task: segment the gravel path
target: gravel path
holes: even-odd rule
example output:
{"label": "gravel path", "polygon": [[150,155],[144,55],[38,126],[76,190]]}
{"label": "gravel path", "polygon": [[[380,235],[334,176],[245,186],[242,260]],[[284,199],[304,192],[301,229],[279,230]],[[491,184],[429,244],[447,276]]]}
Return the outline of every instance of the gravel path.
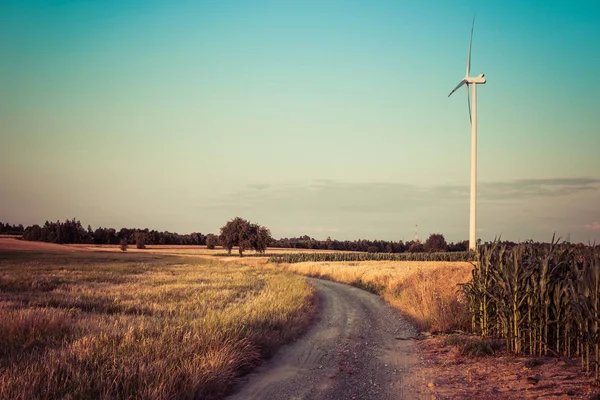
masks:
{"label": "gravel path", "polygon": [[254,399],[259,400],[302,399],[400,399],[423,398],[405,385],[405,377],[416,360],[413,341],[408,339],[415,336],[414,328],[394,309],[384,303],[380,297],[357,288],[329,281],[309,278],[309,282],[315,286],[320,300],[318,321],[304,336],[295,342],[280,349],[275,356],[254,373],[249,375],[238,385],[230,399]]}

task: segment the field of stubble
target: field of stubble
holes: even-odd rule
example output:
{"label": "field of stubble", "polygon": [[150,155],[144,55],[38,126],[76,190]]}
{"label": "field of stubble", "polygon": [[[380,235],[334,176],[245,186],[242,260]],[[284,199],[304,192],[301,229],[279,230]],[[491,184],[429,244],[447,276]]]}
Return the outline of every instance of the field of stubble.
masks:
{"label": "field of stubble", "polygon": [[0,399],[103,398],[214,398],[226,393],[235,378],[255,365],[282,343],[300,334],[308,325],[314,309],[314,291],[302,277],[279,271],[252,268],[241,265],[197,258],[135,253],[82,252],[54,253],[25,251],[0,251]]}

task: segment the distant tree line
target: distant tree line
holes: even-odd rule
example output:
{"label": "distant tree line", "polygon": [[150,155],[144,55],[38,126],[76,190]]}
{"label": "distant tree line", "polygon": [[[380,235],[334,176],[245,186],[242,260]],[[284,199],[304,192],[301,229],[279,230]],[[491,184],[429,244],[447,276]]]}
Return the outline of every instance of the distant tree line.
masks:
{"label": "distant tree line", "polygon": [[317,240],[306,235],[299,237],[278,239],[273,241],[270,246],[282,248],[291,248],[321,250],[330,250],[353,251],[377,253],[388,253],[421,252],[425,251],[434,252],[459,252],[468,250],[468,241],[462,241],[454,243],[447,243],[442,234],[437,233],[432,235],[423,243],[417,240],[405,241],[368,240],[362,239],[352,241],[348,240],[343,241],[333,240],[329,237],[325,240]]}
{"label": "distant tree line", "polygon": [[8,223],[4,223],[0,222],[0,234],[9,235],[21,235],[23,234],[25,229],[22,224],[16,225],[11,225]]}
{"label": "distant tree line", "polygon": [[154,230],[131,228],[123,228],[118,231],[112,228],[106,228],[100,227],[93,230],[89,224],[86,230],[79,221],[74,218],[70,220],[51,222],[47,221],[41,226],[36,224],[23,229],[22,224],[18,226],[0,223],[0,233],[9,234],[22,234],[24,240],[33,241],[39,241],[62,244],[121,244],[123,240],[128,244],[136,244],[139,248],[145,244],[154,245],[206,245],[206,236],[201,233],[181,234],[166,231],[162,232]]}
{"label": "distant tree line", "polygon": [[[86,230],[76,218],[53,222],[46,221],[42,226],[34,225],[24,228],[22,224],[12,225],[0,222],[0,234],[22,235],[24,240],[49,242],[63,244],[107,244],[118,245],[135,244],[139,249],[147,245],[206,245],[210,250],[220,245],[229,251],[236,246],[240,252],[250,248],[263,253],[266,247],[326,250],[353,251],[375,253],[434,252],[460,252],[468,250],[468,240],[447,243],[443,235],[439,233],[431,234],[425,242],[414,240],[406,241],[364,240],[333,240],[329,237],[325,240],[317,240],[306,235],[298,237],[273,239],[267,228],[236,217],[227,223],[221,230],[220,235],[196,233],[182,234],[166,231],[132,228],[123,228],[119,230],[100,227],[93,230],[89,224]],[[501,242],[511,248],[517,243],[508,241]]]}

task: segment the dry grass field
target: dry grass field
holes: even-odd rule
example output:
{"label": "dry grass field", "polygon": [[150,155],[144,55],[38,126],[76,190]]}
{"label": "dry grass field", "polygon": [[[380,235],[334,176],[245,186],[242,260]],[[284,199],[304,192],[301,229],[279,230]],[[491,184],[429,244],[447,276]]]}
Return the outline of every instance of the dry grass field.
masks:
{"label": "dry grass field", "polygon": [[[217,398],[223,395],[239,375],[249,370],[280,344],[300,334],[308,325],[315,310],[314,291],[299,274],[344,282],[379,294],[413,320],[421,330],[448,331],[469,327],[470,323],[466,302],[457,291],[457,284],[471,280],[472,264],[460,262],[396,262],[382,261],[279,264],[268,263],[268,257],[216,257],[223,249],[209,250],[199,246],[150,246],[145,250],[130,249],[122,253],[117,246],[61,245],[23,241],[0,237],[0,399],[99,398]],[[460,354],[459,349],[448,345],[444,335],[420,342],[421,365],[411,372],[411,377],[422,387],[428,387],[432,398],[522,398],[539,397],[584,399],[597,392],[591,379],[580,374],[577,360],[544,358],[542,367],[524,368],[527,360],[501,350],[495,357],[473,357]],[[543,384],[532,387],[529,376],[543,376]],[[269,253],[278,252],[299,252],[295,249],[269,249]]]}
{"label": "dry grass field", "polygon": [[[147,249],[139,250],[132,246],[128,249],[127,254],[146,254],[178,256],[187,258],[217,260],[224,263],[288,271],[308,276],[319,277],[353,285],[380,294],[392,305],[398,308],[406,315],[422,330],[433,331],[447,331],[467,328],[470,323],[467,305],[458,290],[458,284],[471,280],[472,263],[466,262],[428,262],[394,261],[326,262],[307,262],[290,264],[284,263],[276,264],[268,263],[268,257],[214,257],[225,252],[221,247],[209,251],[205,246],[166,246],[147,246]],[[118,245],[58,245],[36,242],[27,242],[0,238],[0,249],[14,246],[31,250],[50,251],[75,251],[121,253]],[[285,253],[314,252],[313,250],[268,248],[267,252],[271,254]]]}
{"label": "dry grass field", "polygon": [[392,305],[396,307],[413,321],[419,329],[434,332],[467,329],[470,325],[470,315],[467,305],[458,289],[458,284],[468,282],[471,278],[472,264],[467,262],[420,262],[398,261],[365,261],[363,262],[309,262],[289,264],[278,264],[277,268],[298,273],[304,275],[329,279],[353,285],[380,294]]}
{"label": "dry grass field", "polygon": [[82,251],[60,251],[64,246],[52,245],[57,247],[25,251],[0,250],[0,399],[102,398],[215,398],[226,392],[236,377],[256,364],[280,344],[300,334],[308,325],[314,309],[314,292],[302,277],[281,271],[258,269],[236,264],[198,258],[165,256],[152,251],[145,254],[138,252],[117,253]]}

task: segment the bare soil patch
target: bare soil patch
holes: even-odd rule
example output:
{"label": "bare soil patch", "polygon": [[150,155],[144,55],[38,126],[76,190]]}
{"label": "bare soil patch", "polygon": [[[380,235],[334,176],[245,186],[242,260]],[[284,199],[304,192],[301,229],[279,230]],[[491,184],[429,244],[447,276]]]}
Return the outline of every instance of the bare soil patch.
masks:
{"label": "bare soil patch", "polygon": [[414,386],[424,388],[429,397],[436,399],[524,399],[533,398],[556,399],[594,399],[600,397],[600,388],[594,386],[592,377],[587,377],[582,373],[580,361],[574,359],[545,357],[537,358],[516,356],[501,349],[493,356],[470,356],[461,354],[457,346],[447,344],[447,337],[441,336],[417,341],[420,361],[412,368],[410,381]]}

